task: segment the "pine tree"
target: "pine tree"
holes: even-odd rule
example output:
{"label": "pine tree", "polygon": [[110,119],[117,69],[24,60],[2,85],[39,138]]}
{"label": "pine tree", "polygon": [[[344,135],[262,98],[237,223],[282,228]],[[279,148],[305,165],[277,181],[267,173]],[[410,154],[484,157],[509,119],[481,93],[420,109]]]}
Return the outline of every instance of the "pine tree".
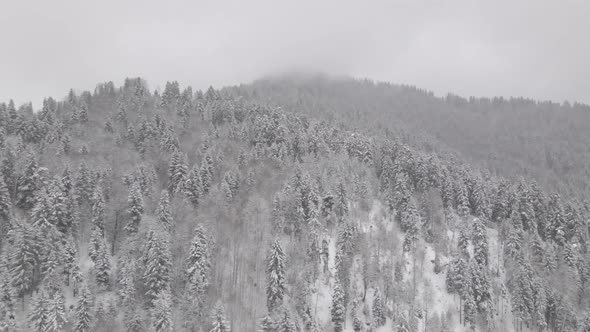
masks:
{"label": "pine tree", "polygon": [[221,303],[217,303],[213,310],[211,320],[212,318],[212,324],[213,328],[209,331],[212,332],[230,332],[231,328],[225,316],[225,312],[222,304]]}
{"label": "pine tree", "polygon": [[457,187],[456,194],[457,210],[458,215],[463,218],[467,216],[469,213],[469,203],[466,189],[464,183],[461,182],[457,184],[458,188]]}
{"label": "pine tree", "polygon": [[194,208],[198,208],[200,199],[203,193],[201,175],[199,167],[195,164],[187,176],[187,178],[184,184],[184,192],[187,197],[192,204]]}
{"label": "pine tree", "polygon": [[381,295],[378,287],[375,290],[372,309],[373,321],[376,327],[380,327],[384,325],[386,321],[384,304],[381,298]]}
{"label": "pine tree", "polygon": [[169,332],[174,331],[174,327],[172,317],[172,303],[171,296],[169,290],[165,289],[156,295],[154,302],[153,301],[154,306],[151,312],[152,324],[155,332]]}
{"label": "pine tree", "polygon": [[170,179],[169,190],[172,194],[176,192],[180,188],[181,184],[185,181],[188,171],[187,160],[187,156],[178,149],[176,149],[172,154],[168,169],[168,175]]}
{"label": "pine tree", "polygon": [[45,330],[47,332],[58,332],[62,331],[67,322],[66,317],[65,311],[64,298],[61,292],[55,292],[53,297],[47,299],[47,324]]}
{"label": "pine tree", "polygon": [[4,149],[4,157],[1,164],[1,169],[2,177],[9,191],[11,199],[16,199],[16,193],[18,183],[17,179],[16,168],[16,158],[15,154],[12,149],[6,148],[8,149]]}
{"label": "pine tree", "polygon": [[291,318],[289,313],[288,310],[284,310],[282,318],[276,323],[278,331],[283,332],[296,332],[296,326],[295,324]]}
{"label": "pine tree", "polygon": [[161,226],[169,232],[173,231],[174,223],[170,209],[169,193],[165,190],[162,190],[158,207],[158,220]]}
{"label": "pine tree", "polygon": [[348,214],[348,200],[346,188],[344,182],[340,181],[336,188],[336,202],[335,207],[336,215],[341,223]]}
{"label": "pine tree", "polygon": [[273,320],[270,316],[266,315],[261,321],[261,326],[258,332],[274,332],[275,330],[275,324]]}
{"label": "pine tree", "polygon": [[285,283],[285,255],[281,246],[277,238],[272,244],[267,259],[267,307],[269,312],[273,312],[273,310],[282,304],[284,294],[286,286]]}
{"label": "pine tree", "polygon": [[98,245],[96,253],[96,257],[94,261],[95,265],[95,270],[96,280],[100,285],[107,286],[110,280],[111,270],[110,256],[108,252],[107,245],[105,240],[103,236],[98,235],[98,240],[97,238]]}
{"label": "pine tree", "polygon": [[148,236],[144,251],[144,256],[145,267],[143,275],[144,284],[146,288],[146,295],[153,299],[161,292],[169,288],[171,279],[172,259],[170,249],[169,235],[163,234],[161,232],[151,229]]}
{"label": "pine tree", "polygon": [[23,175],[19,176],[17,187],[17,206],[22,209],[28,210],[32,208],[35,202],[35,193],[38,189],[39,175],[39,168],[35,156],[31,153],[29,153],[25,156],[24,169]]}
{"label": "pine tree", "polygon": [[473,222],[473,231],[472,235],[473,239],[473,244],[474,258],[477,263],[483,266],[488,266],[489,256],[488,250],[487,231],[482,219],[475,218]]}
{"label": "pine tree", "polygon": [[332,298],[331,319],[334,325],[334,332],[342,332],[346,314],[346,309],[344,301],[344,291],[341,286],[339,278],[335,278]]}
{"label": "pine tree", "polygon": [[92,330],[93,314],[93,301],[92,296],[90,292],[86,286],[83,286],[80,293],[77,303],[75,314],[75,318],[74,329],[75,332],[88,332]]}
{"label": "pine tree", "polygon": [[79,205],[82,205],[90,200],[92,193],[92,187],[91,176],[90,171],[85,163],[81,162],[78,168],[78,173],[75,179],[74,184],[74,194],[77,201]]}
{"label": "pine tree", "polygon": [[144,205],[140,186],[136,181],[132,187],[128,199],[128,207],[129,220],[125,227],[126,232],[131,235],[137,233],[142,217],[144,210]]}
{"label": "pine tree", "polygon": [[[10,216],[11,206],[12,205],[9,191],[4,181],[3,176],[0,176],[0,218],[4,219],[4,222],[8,220]],[[1,220],[0,222],[0,226],[2,224]],[[0,235],[5,235],[2,233],[0,233]]]}
{"label": "pine tree", "polygon": [[105,203],[104,198],[103,191],[101,186],[97,186],[93,195],[92,200],[92,210],[91,208],[92,216],[92,221],[93,227],[98,228],[104,235],[105,219]]}
{"label": "pine tree", "polygon": [[189,256],[186,263],[187,267],[187,279],[189,283],[191,292],[197,297],[199,309],[203,303],[202,298],[209,284],[211,264],[211,242],[207,233],[203,226],[198,225],[195,232],[189,251]]}
{"label": "pine tree", "polygon": [[30,331],[39,332],[45,332],[48,327],[48,304],[47,297],[44,291],[42,290],[35,295],[31,298],[30,304],[30,308],[28,316],[28,324]]}
{"label": "pine tree", "polygon": [[39,242],[37,231],[32,226],[23,223],[19,223],[9,233],[12,243],[12,248],[9,252],[9,272],[12,280],[12,284],[19,295],[23,297],[25,293],[30,290],[34,282],[35,272],[38,267],[41,250],[41,246]]}
{"label": "pine tree", "polygon": [[144,331],[143,322],[139,307],[139,304],[135,303],[131,303],[126,306],[124,316],[124,324],[126,328],[127,332],[140,332]]}

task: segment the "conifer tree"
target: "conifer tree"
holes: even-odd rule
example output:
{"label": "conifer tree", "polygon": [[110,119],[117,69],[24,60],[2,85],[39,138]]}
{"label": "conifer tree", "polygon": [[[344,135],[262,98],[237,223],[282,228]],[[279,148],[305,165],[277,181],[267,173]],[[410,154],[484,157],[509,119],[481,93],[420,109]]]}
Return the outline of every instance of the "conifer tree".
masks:
{"label": "conifer tree", "polygon": [[169,232],[173,231],[174,223],[172,215],[170,211],[170,206],[169,195],[166,190],[162,190],[158,207],[158,220],[161,226]]}
{"label": "conifer tree", "polygon": [[261,325],[259,330],[257,331],[260,332],[274,332],[275,330],[275,324],[271,317],[268,315],[261,320]]}
{"label": "conifer tree", "polygon": [[38,267],[41,248],[41,244],[39,243],[37,231],[31,226],[25,223],[21,223],[8,233],[12,242],[12,248],[9,253],[9,272],[12,280],[12,284],[20,297],[24,296],[24,294],[30,290],[34,282],[35,272]]}
{"label": "conifer tree", "polygon": [[202,181],[200,175],[201,175],[200,170],[196,163],[188,174],[187,178],[184,184],[184,192],[187,197],[192,204],[194,208],[198,208],[200,199],[203,193],[202,190]]}
{"label": "conifer tree", "polygon": [[110,280],[111,270],[110,256],[108,252],[107,245],[103,236],[99,236],[98,240],[98,246],[94,263],[95,263],[95,270],[96,280],[98,284],[104,286],[108,285]]}
{"label": "conifer tree", "polygon": [[186,263],[187,267],[187,279],[189,283],[191,291],[199,301],[199,307],[202,303],[202,298],[209,284],[211,264],[211,255],[210,240],[205,229],[200,225],[198,225],[189,250],[189,256]]}
{"label": "conifer tree", "polygon": [[289,313],[288,310],[284,310],[282,317],[277,323],[277,327],[278,331],[283,332],[296,332],[296,326],[295,324],[291,318]]}
{"label": "conifer tree", "polygon": [[267,259],[267,307],[269,312],[273,312],[273,310],[282,304],[284,294],[286,285],[285,284],[285,255],[281,246],[277,238],[272,244]]}
{"label": "conifer tree", "polygon": [[488,258],[489,254],[488,251],[487,230],[484,224],[482,219],[476,218],[473,221],[473,234],[472,232],[473,240],[473,244],[474,258],[477,263],[483,266],[488,266]]}
{"label": "conifer tree", "polygon": [[172,261],[170,249],[169,235],[162,234],[162,232],[151,229],[144,250],[144,257],[145,267],[143,275],[144,284],[146,288],[146,295],[152,299],[156,298],[159,293],[169,288],[171,277]]}
{"label": "conifer tree", "polygon": [[336,198],[335,211],[341,223],[348,214],[348,200],[346,188],[344,182],[340,181],[336,188]]}
{"label": "conifer tree", "polygon": [[[3,176],[0,176],[0,218],[6,221],[8,220],[10,216],[11,206],[12,205],[9,191],[4,181]],[[0,235],[4,235],[6,234],[0,233]],[[2,223],[2,221],[0,221],[0,226]]]}
{"label": "conifer tree", "polygon": [[225,312],[222,304],[218,302],[213,310],[211,320],[212,318],[212,324],[213,328],[209,331],[212,332],[228,332],[232,331],[230,325],[225,316]]}
{"label": "conifer tree", "polygon": [[105,221],[105,204],[103,191],[100,185],[95,187],[95,191],[92,198],[92,210],[91,208],[92,216],[92,221],[93,227],[98,228],[104,235]]}
{"label": "conifer tree", "polygon": [[126,306],[124,316],[124,324],[126,328],[127,332],[140,332],[144,331],[142,318],[139,307],[139,304],[135,303],[131,303]]}
{"label": "conifer tree", "polygon": [[31,298],[30,302],[28,318],[28,322],[29,330],[35,332],[45,332],[48,328],[48,300],[45,291],[41,290]]}
{"label": "conifer tree", "polygon": [[185,181],[188,171],[187,160],[187,156],[178,149],[176,149],[172,154],[168,169],[168,175],[170,179],[169,190],[171,194],[175,193]]}
{"label": "conifer tree", "polygon": [[16,199],[17,191],[16,193],[18,183],[17,179],[16,166],[16,158],[15,154],[12,149],[6,148],[4,151],[4,157],[1,164],[1,171],[4,182],[5,182],[9,192],[12,199]]}
{"label": "conifer tree", "polygon": [[65,310],[64,299],[63,295],[58,291],[53,294],[53,296],[47,299],[47,324],[45,330],[47,332],[58,332],[62,331],[67,322]]}
{"label": "conifer tree", "polygon": [[373,321],[376,327],[380,327],[384,325],[386,321],[384,304],[378,287],[375,290],[372,309]]}
{"label": "conifer tree", "polygon": [[92,189],[91,176],[90,171],[85,163],[81,162],[78,168],[78,172],[74,182],[74,194],[79,205],[89,202],[92,194]]}
{"label": "conifer tree", "polygon": [[172,317],[172,305],[171,296],[169,290],[164,289],[157,294],[153,303],[154,306],[151,312],[152,324],[155,332],[169,332],[174,331],[174,327]]}
{"label": "conifer tree", "polygon": [[136,181],[132,186],[128,199],[128,212],[129,218],[128,223],[124,226],[127,233],[131,235],[137,233],[142,217],[144,210],[144,206],[143,199],[140,186]]}
{"label": "conifer tree", "polygon": [[332,298],[331,319],[334,325],[334,332],[342,332],[346,314],[346,309],[345,305],[344,300],[345,295],[340,282],[339,278],[335,278]]}
{"label": "conifer tree", "polygon": [[93,302],[92,295],[86,286],[83,286],[80,292],[75,311],[74,332],[88,332],[92,330],[93,322]]}
{"label": "conifer tree", "polygon": [[29,153],[25,156],[24,169],[23,175],[19,176],[17,187],[17,206],[22,209],[28,210],[32,208],[35,202],[35,194],[38,188],[39,176],[39,168],[35,156],[31,153]]}

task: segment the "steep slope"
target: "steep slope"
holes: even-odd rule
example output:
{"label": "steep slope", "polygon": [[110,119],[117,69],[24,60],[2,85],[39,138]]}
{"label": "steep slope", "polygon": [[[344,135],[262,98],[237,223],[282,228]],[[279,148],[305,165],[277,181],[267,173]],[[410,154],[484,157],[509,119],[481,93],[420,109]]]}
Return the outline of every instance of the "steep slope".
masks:
{"label": "steep slope", "polygon": [[99,84],[94,92],[71,93],[62,101],[47,99],[42,110],[33,112],[28,105],[0,104],[0,327],[15,331],[229,331],[337,331],[419,331],[519,329],[526,327],[570,332],[590,328],[586,288],[588,273],[588,207],[541,190],[534,183],[509,181],[431,150],[418,149],[380,131],[350,130],[346,124],[305,116],[274,107],[235,88],[193,92],[189,86],[182,91],[177,82],[169,82],[163,91],[150,91],[141,79],[127,79],[119,89],[112,83]]}

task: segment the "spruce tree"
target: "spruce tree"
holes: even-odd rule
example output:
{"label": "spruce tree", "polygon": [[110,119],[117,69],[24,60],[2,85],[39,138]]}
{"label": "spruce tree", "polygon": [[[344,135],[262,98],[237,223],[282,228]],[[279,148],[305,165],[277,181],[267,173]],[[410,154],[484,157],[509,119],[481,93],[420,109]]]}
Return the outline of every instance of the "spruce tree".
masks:
{"label": "spruce tree", "polygon": [[172,317],[172,303],[170,291],[166,289],[164,289],[157,294],[153,303],[153,308],[151,311],[152,326],[153,326],[155,332],[170,332],[174,331],[174,327]]}
{"label": "spruce tree", "polygon": [[128,211],[129,219],[125,227],[126,232],[131,235],[137,233],[142,217],[144,210],[144,205],[140,185],[136,182],[132,185],[130,193],[128,197]]}
{"label": "spruce tree", "polygon": [[93,324],[93,302],[92,295],[86,286],[83,286],[80,292],[75,311],[74,332],[88,332],[92,330]]}
{"label": "spruce tree", "polygon": [[215,306],[213,310],[211,320],[212,318],[212,328],[209,332],[230,332],[231,330],[230,325],[225,316],[225,312],[222,304],[219,301]]}
{"label": "spruce tree", "polygon": [[346,309],[344,301],[345,294],[340,283],[340,281],[336,276],[333,289],[332,301],[331,314],[331,319],[334,325],[334,332],[342,332],[346,314]]}
{"label": "spruce tree", "polygon": [[473,231],[472,235],[473,239],[473,244],[474,258],[477,263],[483,266],[487,267],[488,265],[489,258],[487,234],[487,230],[484,224],[482,219],[475,218],[473,222]]}
{"label": "spruce tree", "polygon": [[267,287],[266,291],[267,295],[267,307],[269,312],[273,312],[273,310],[282,304],[283,299],[286,286],[285,273],[285,255],[278,239],[272,243],[267,259]]}
{"label": "spruce tree", "polygon": [[62,331],[67,322],[65,310],[64,298],[60,291],[53,293],[53,296],[47,299],[47,324],[45,330],[47,332],[58,332]]}
{"label": "spruce tree", "polygon": [[200,199],[203,193],[202,190],[202,181],[200,175],[200,170],[197,164],[195,164],[187,176],[187,178],[184,184],[184,192],[186,196],[192,204],[194,208],[198,208]]}
{"label": "spruce tree", "polygon": [[108,285],[110,280],[111,270],[110,255],[109,255],[106,242],[104,238],[100,236],[98,240],[98,246],[96,254],[95,265],[95,274],[96,280],[99,285],[106,286]]}
{"label": "spruce tree", "polygon": [[[3,176],[0,176],[0,218],[6,221],[8,220],[10,216],[11,206],[12,205],[9,191],[4,181]],[[2,221],[0,221],[0,225],[3,225]],[[0,233],[0,235],[4,235],[6,234]]]}
{"label": "spruce tree", "polygon": [[91,208],[92,216],[92,223],[94,227],[98,229],[104,234],[105,222],[106,217],[105,216],[105,204],[103,191],[100,185],[96,187],[94,193],[92,197],[92,210]]}
{"label": "spruce tree", "polygon": [[156,298],[159,293],[169,288],[171,279],[172,259],[170,249],[170,244],[169,235],[164,234],[160,231],[154,230],[150,230],[144,250],[144,256],[145,267],[143,275],[144,284],[146,288],[146,295],[152,299]]}
{"label": "spruce tree", "polygon": [[48,328],[48,301],[47,296],[43,290],[41,290],[31,298],[30,303],[29,309],[28,320],[29,331],[36,332],[45,332]]}
{"label": "spruce tree", "polygon": [[39,176],[39,167],[35,157],[32,153],[28,153],[25,157],[24,168],[23,174],[19,176],[17,187],[17,201],[16,205],[21,209],[28,210],[32,208],[35,202],[35,194],[38,188]]}
{"label": "spruce tree", "polygon": [[185,180],[188,172],[187,160],[187,156],[178,149],[176,149],[172,154],[168,169],[168,175],[170,180],[169,189],[171,194],[176,193]]}
{"label": "spruce tree", "polygon": [[12,280],[12,284],[19,296],[23,296],[30,290],[34,282],[35,272],[38,267],[41,250],[41,245],[39,241],[39,237],[36,229],[29,225],[24,223],[19,223],[9,233],[12,243],[12,247],[9,253],[9,272]]}
{"label": "spruce tree", "polygon": [[207,233],[203,226],[198,225],[189,249],[189,256],[186,263],[187,267],[187,278],[191,292],[195,295],[199,302],[199,304],[202,304],[202,298],[209,284],[211,264],[211,250],[210,246],[211,242]]}
{"label": "spruce tree", "polygon": [[170,204],[168,191],[162,190],[158,207],[158,220],[161,226],[169,232],[173,230],[174,226],[174,222],[170,210]]}
{"label": "spruce tree", "polygon": [[372,309],[373,321],[376,327],[380,327],[384,325],[386,321],[385,310],[384,304],[378,287],[375,290]]}

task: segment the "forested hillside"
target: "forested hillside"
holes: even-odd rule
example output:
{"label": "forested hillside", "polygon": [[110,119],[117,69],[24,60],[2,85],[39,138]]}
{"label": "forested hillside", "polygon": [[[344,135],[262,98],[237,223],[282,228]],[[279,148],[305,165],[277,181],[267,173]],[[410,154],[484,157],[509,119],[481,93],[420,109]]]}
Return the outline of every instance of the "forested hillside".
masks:
{"label": "forested hillside", "polygon": [[[541,170],[543,186],[524,178],[508,179],[464,162],[461,155],[449,153],[482,143],[452,144],[480,130],[486,138],[500,133],[467,123],[492,111],[472,111],[415,89],[352,81],[260,81],[253,85],[196,91],[169,81],[163,91],[152,91],[142,79],[127,79],[120,88],[110,82],[98,85],[93,92],[72,90],[63,100],[45,99],[42,109],[33,111],[29,103],[17,108],[12,101],[0,104],[0,331],[261,331],[266,332],[315,331],[590,331],[588,281],[590,270],[588,251],[590,205],[569,198],[569,192],[548,192],[542,188],[568,184],[569,175],[588,171],[576,166],[561,178],[552,173],[567,162],[554,156],[553,166],[532,164],[533,152],[508,159],[506,172],[521,173],[513,164],[523,163],[535,178]],[[474,114],[456,123],[458,130],[446,133],[445,114]],[[431,140],[409,135],[415,125],[432,132]],[[585,124],[579,121],[563,136],[566,143]],[[505,111],[498,118],[511,119],[517,128],[525,126]],[[406,106],[390,114],[384,110],[397,102]],[[520,137],[516,134],[496,141],[507,145]],[[579,192],[582,184],[571,184],[571,192]],[[570,111],[586,116],[581,105]],[[560,118],[549,111],[547,121]],[[520,132],[527,141],[533,131]],[[451,105],[434,114],[439,105]],[[401,100],[390,97],[397,90]],[[500,160],[489,163],[499,169]]]}
{"label": "forested hillside", "polygon": [[293,74],[258,80],[250,85],[240,87],[256,97],[290,110],[336,118],[352,125],[372,129],[387,129],[414,145],[460,153],[462,157],[489,169],[495,173],[510,177],[525,176],[534,179],[548,190],[555,190],[564,194],[587,198],[590,188],[590,106],[577,103],[542,101],[520,98],[465,98],[450,94],[442,98],[436,97],[430,92],[409,86],[394,85],[389,83],[314,75]]}

